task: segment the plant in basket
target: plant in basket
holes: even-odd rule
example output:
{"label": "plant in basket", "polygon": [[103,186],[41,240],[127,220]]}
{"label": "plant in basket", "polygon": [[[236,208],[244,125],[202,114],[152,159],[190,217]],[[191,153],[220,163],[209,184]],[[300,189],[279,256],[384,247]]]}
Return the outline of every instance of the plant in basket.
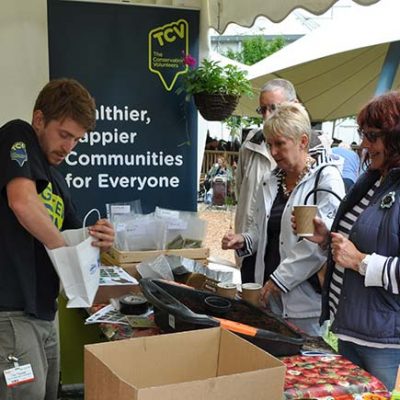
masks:
{"label": "plant in basket", "polygon": [[187,69],[187,73],[182,76],[182,86],[176,90],[178,94],[186,91],[186,100],[193,96],[196,106],[201,114],[206,120],[217,121],[221,121],[229,117],[235,109],[241,95],[252,95],[252,88],[250,83],[246,76],[248,71],[242,71],[236,66],[229,64],[223,66],[217,61],[211,61],[204,58],[200,65],[196,66],[196,60],[190,55],[183,56],[183,62]]}

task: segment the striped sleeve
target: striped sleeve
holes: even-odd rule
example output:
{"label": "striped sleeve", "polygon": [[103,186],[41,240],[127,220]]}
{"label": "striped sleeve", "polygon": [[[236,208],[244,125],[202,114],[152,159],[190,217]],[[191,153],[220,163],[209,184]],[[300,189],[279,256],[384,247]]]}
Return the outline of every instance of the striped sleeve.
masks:
{"label": "striped sleeve", "polygon": [[270,278],[282,292],[287,293],[289,292],[289,288],[285,286],[283,282],[279,280],[277,276],[274,273],[270,275]]}
{"label": "striped sleeve", "polygon": [[250,235],[246,233],[242,233],[242,235],[244,238],[244,247],[241,249],[236,250],[236,253],[238,257],[244,257],[253,254],[253,242]]}
{"label": "striped sleeve", "polygon": [[399,294],[400,278],[400,257],[386,257],[373,253],[369,259],[365,277],[365,285],[366,287],[370,286],[381,287],[387,291],[394,294]]}

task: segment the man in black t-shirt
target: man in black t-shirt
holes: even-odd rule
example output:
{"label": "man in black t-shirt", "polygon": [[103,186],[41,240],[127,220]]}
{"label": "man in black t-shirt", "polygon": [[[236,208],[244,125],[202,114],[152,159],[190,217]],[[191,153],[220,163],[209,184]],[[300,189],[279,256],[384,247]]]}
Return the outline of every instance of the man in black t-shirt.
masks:
{"label": "man in black t-shirt", "polygon": [[[66,245],[59,231],[83,226],[75,213],[67,186],[62,176],[54,167],[60,164],[87,131],[93,129],[95,124],[95,104],[88,91],[73,79],[60,79],[49,82],[42,90],[35,103],[31,125],[21,120],[11,121],[0,128],[0,239],[2,250],[0,262],[0,373],[4,375],[0,381],[0,399],[52,400],[57,398],[59,371],[59,357],[57,333],[54,321],[59,284],[58,277],[46,252],[44,245],[51,250]],[[92,244],[106,251],[113,243],[114,233],[112,226],[107,220],[100,219],[88,232],[96,239]]]}

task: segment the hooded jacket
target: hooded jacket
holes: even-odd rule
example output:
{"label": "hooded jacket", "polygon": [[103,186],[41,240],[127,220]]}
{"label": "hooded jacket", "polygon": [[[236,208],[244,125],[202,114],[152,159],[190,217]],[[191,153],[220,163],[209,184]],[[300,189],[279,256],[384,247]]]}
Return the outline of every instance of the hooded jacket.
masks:
{"label": "hooded jacket", "polygon": [[263,132],[261,129],[250,131],[239,151],[239,158],[236,173],[236,192],[237,204],[235,218],[235,231],[237,233],[246,231],[252,223],[254,209],[256,201],[257,190],[265,173],[270,171],[276,167],[276,164],[269,152],[265,144]]}
{"label": "hooded jacket", "polygon": [[[326,260],[326,256],[319,246],[305,239],[300,239],[293,231],[291,225],[291,217],[293,205],[304,205],[307,194],[314,188],[318,173],[320,169],[318,188],[334,191],[340,198],[344,196],[344,186],[338,166],[326,153],[325,149],[321,148],[312,154],[316,161],[308,172],[293,190],[287,202],[281,221],[280,244],[280,263],[270,278],[282,290],[283,318],[306,318],[319,317],[321,310],[321,297],[307,280],[315,274]],[[267,232],[270,211],[278,190],[278,174],[283,172],[278,168],[273,171],[265,174],[258,192],[254,218],[253,222],[248,232],[244,233],[245,241],[245,248],[242,254],[250,254],[257,251],[255,275],[256,282],[263,284],[264,272],[264,255],[268,239]],[[318,192],[315,203],[318,207],[318,214],[324,221],[327,226],[331,226],[340,202],[334,195],[326,192]],[[313,195],[307,203],[313,205]]]}

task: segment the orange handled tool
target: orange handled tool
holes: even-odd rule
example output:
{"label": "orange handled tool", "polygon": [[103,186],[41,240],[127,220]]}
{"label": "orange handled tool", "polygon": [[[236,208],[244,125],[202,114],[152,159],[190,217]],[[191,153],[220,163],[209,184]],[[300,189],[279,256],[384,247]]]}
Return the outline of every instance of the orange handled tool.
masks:
{"label": "orange handled tool", "polygon": [[222,328],[238,333],[254,337],[256,336],[258,329],[251,326],[230,320],[228,320],[220,318],[213,317],[213,319],[215,319],[219,321]]}

